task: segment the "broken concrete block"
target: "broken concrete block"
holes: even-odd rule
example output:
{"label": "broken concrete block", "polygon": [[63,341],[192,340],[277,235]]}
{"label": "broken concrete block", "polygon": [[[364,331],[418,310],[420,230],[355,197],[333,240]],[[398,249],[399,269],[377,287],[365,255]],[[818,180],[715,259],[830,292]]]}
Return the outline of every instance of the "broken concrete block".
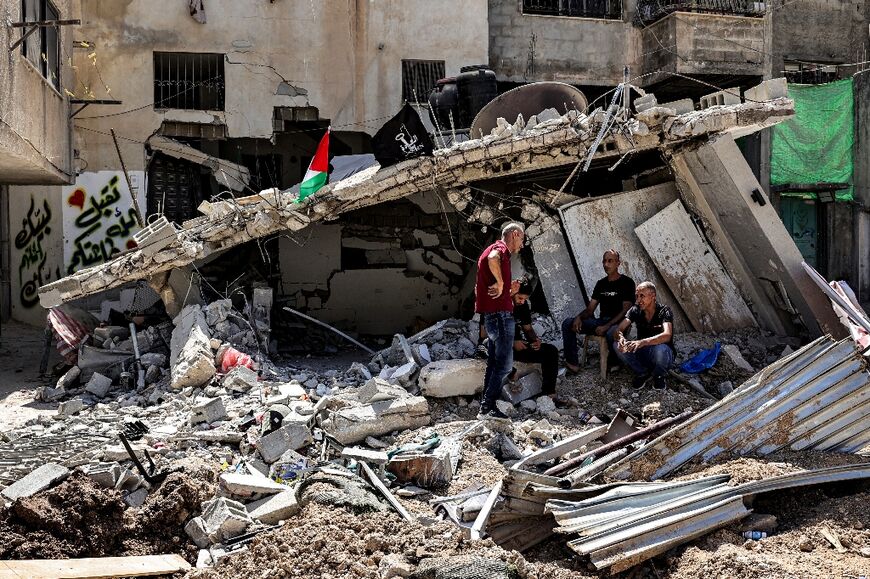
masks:
{"label": "broken concrete block", "polygon": [[412,381],[414,375],[420,367],[415,362],[409,361],[396,369],[389,378],[389,381],[394,384],[398,384],[404,386],[409,385]]}
{"label": "broken concrete block", "polygon": [[228,299],[217,300],[209,304],[202,309],[204,313],[206,323],[213,328],[218,324],[227,320],[227,318],[232,310],[232,302]]}
{"label": "broken concrete block", "polygon": [[234,497],[249,498],[257,494],[274,494],[285,491],[289,488],[264,476],[235,473],[222,473],[220,477],[221,488]]}
{"label": "broken concrete block", "polygon": [[749,102],[762,102],[778,98],[788,97],[787,83],[786,79],[781,77],[767,80],[751,88],[747,89],[744,93],[745,99]]}
{"label": "broken concrete block", "polygon": [[202,521],[210,539],[214,542],[224,541],[242,534],[253,521],[242,503],[221,497],[208,502],[202,515]]}
{"label": "broken concrete block", "polygon": [[236,366],[229,371],[224,378],[223,385],[227,390],[241,392],[246,392],[257,386],[258,380],[257,373],[245,366]]}
{"label": "broken concrete block", "polygon": [[433,449],[430,453],[399,455],[393,457],[387,465],[387,470],[395,474],[399,482],[412,482],[425,488],[449,483],[452,479],[454,473],[453,462],[453,452],[460,451],[455,445],[443,444]]}
{"label": "broken concrete block", "polygon": [[201,398],[196,401],[195,405],[191,408],[190,424],[193,425],[204,422],[209,424],[223,419],[227,417],[226,411],[221,397],[215,398]]}
{"label": "broken concrete block", "polygon": [[496,406],[504,415],[511,416],[515,414],[516,410],[513,405],[509,402],[504,400],[496,400]]}
{"label": "broken concrete block", "polygon": [[77,366],[73,366],[59,379],[55,387],[60,390],[72,390],[78,382],[81,372],[80,368]]}
{"label": "broken concrete block", "polygon": [[58,400],[63,397],[67,393],[64,389],[49,387],[51,386],[45,386],[40,389],[39,394],[39,399],[45,402],[53,402]]}
{"label": "broken concrete block", "polygon": [[174,389],[178,390],[188,387],[196,387],[201,386],[211,380],[216,372],[213,355],[210,344],[210,339],[205,319],[199,306],[195,305],[190,305],[185,307],[175,320],[175,328],[172,333],[170,348],[171,384]]}
{"label": "broken concrete block", "polygon": [[49,463],[39,467],[3,490],[0,494],[8,500],[14,500],[31,496],[67,478],[70,472],[67,468],[59,464],[53,463]]}
{"label": "broken concrete block", "polygon": [[76,398],[60,403],[58,406],[58,415],[64,417],[73,416],[84,409],[84,401],[78,398]]}
{"label": "broken concrete block", "polygon": [[754,368],[744,359],[737,346],[730,344],[722,346],[722,351],[726,353],[733,363],[740,369],[750,373],[754,373]]}
{"label": "broken concrete block", "polygon": [[154,352],[151,352],[144,354],[140,357],[140,361],[143,366],[156,366],[160,368],[164,368],[168,367],[168,359],[166,355]]}
{"label": "broken concrete block", "polygon": [[162,377],[162,371],[160,367],[156,366],[149,366],[145,372],[144,378],[146,385],[154,384],[160,381]]}
{"label": "broken concrete block", "polygon": [[311,433],[306,424],[299,422],[290,422],[289,424],[285,424],[280,428],[260,438],[256,444],[257,448],[265,462],[270,464],[276,461],[288,450],[296,450],[310,444],[313,440]]}
{"label": "broken concrete block", "polygon": [[547,414],[551,412],[555,411],[556,407],[554,402],[552,398],[548,396],[541,396],[536,399],[537,411],[542,414]]}
{"label": "broken concrete block", "polygon": [[486,364],[485,360],[469,359],[459,359],[457,360],[448,360],[434,361],[422,368],[418,380],[418,384],[424,396],[443,398],[455,396],[469,396],[481,392],[483,388],[483,377],[485,372]]}
{"label": "broken concrete block", "polygon": [[678,116],[695,110],[693,101],[689,98],[685,98],[674,101],[659,104],[659,107],[673,110]]}
{"label": "broken concrete block", "polygon": [[107,488],[114,488],[121,474],[121,467],[119,463],[114,462],[112,463],[103,463],[94,465],[87,469],[87,476],[96,483]]}
{"label": "broken concrete block", "polygon": [[408,396],[407,391],[380,378],[372,378],[366,382],[364,386],[360,388],[357,394],[357,398],[361,403],[366,404],[386,400],[391,400]]}
{"label": "broken concrete block", "polygon": [[542,378],[539,372],[531,372],[513,382],[507,382],[502,388],[502,398],[513,404],[516,404],[537,396],[542,392]]}
{"label": "broken concrete block", "polygon": [[94,372],[85,387],[85,391],[92,393],[99,398],[103,398],[111,388],[112,384],[112,379],[104,375],[97,372]]}
{"label": "broken concrete block", "polygon": [[537,408],[537,403],[532,399],[527,399],[520,402],[520,406],[526,410],[534,412]]}
{"label": "broken concrete block", "polygon": [[647,93],[647,94],[634,100],[635,110],[639,113],[647,110],[658,105],[658,101],[653,93]]}
{"label": "broken concrete block", "polygon": [[341,456],[346,459],[350,459],[358,461],[362,461],[379,466],[379,467],[385,465],[390,459],[388,454],[384,452],[375,451],[357,447],[347,447],[342,450]]}
{"label": "broken concrete block", "polygon": [[345,373],[348,379],[359,381],[363,381],[370,380],[372,377],[371,373],[367,367],[358,362],[354,362],[351,366]]}
{"label": "broken concrete block", "polygon": [[382,401],[362,406],[341,409],[331,413],[322,425],[323,429],[335,438],[340,444],[347,445],[359,442],[370,436],[378,436],[398,430],[404,430],[422,427],[430,423],[428,402],[421,396],[407,396],[396,400]]}
{"label": "broken concrete block", "polygon": [[306,394],[306,392],[302,385],[294,381],[282,384],[278,386],[279,394],[289,399],[302,399]]}
{"label": "broken concrete block", "polygon": [[724,105],[731,105],[740,104],[741,101],[739,93],[739,89],[727,90],[719,91],[700,97],[700,108],[703,110],[713,106]]}
{"label": "broken concrete block", "polygon": [[717,389],[721,397],[724,397],[730,394],[734,389],[732,381],[725,381],[717,385]]}
{"label": "broken concrete block", "polygon": [[287,520],[300,511],[300,507],[297,501],[295,491],[291,490],[286,490],[277,494],[251,503],[245,506],[249,516],[254,520],[266,524],[273,525],[283,520]]}
{"label": "broken concrete block", "polygon": [[198,547],[203,548],[208,547],[211,543],[208,532],[205,527],[205,523],[202,517],[198,516],[190,520],[184,527],[185,532]]}
{"label": "broken concrete block", "polygon": [[125,503],[129,506],[135,508],[141,507],[144,503],[147,498],[148,494],[148,489],[141,488],[128,494],[124,499]]}

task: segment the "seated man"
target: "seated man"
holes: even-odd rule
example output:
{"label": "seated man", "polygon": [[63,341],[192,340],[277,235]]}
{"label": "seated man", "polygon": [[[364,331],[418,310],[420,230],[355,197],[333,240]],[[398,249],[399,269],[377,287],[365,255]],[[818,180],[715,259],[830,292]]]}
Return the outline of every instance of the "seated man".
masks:
{"label": "seated man", "polygon": [[[564,353],[567,369],[571,372],[579,372],[578,347],[577,333],[607,336],[608,344],[612,345],[614,332],[634,302],[635,284],[632,279],[619,273],[620,255],[616,250],[610,249],[604,253],[602,263],[606,276],[596,283],[590,301],[585,309],[575,317],[565,319],[562,324]],[[600,303],[600,317],[594,317],[595,310]],[[603,351],[600,355],[606,355]]]}
{"label": "seated man", "polygon": [[[559,353],[557,347],[552,344],[542,343],[532,327],[532,321],[530,305],[528,299],[534,288],[533,284],[525,281],[513,296],[514,308],[514,317],[516,324],[516,329],[514,343],[514,360],[529,363],[540,363],[542,376],[542,395],[554,396],[557,378]],[[515,369],[511,375],[511,380],[514,376]]]}
{"label": "seated man", "polygon": [[[645,281],[637,286],[636,295],[636,304],[630,308],[614,335],[615,351],[620,360],[634,372],[633,385],[636,389],[642,387],[652,375],[654,389],[666,389],[666,375],[674,359],[673,330],[673,315],[670,308],[657,302],[655,284]],[[637,328],[637,340],[627,340],[623,334],[633,322]]]}

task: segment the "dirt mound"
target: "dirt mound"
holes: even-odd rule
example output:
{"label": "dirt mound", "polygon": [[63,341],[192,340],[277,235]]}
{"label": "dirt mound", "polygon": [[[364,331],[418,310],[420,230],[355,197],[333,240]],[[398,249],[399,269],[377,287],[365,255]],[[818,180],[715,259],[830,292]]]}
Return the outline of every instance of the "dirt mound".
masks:
{"label": "dirt mound", "polygon": [[202,502],[214,495],[213,484],[205,477],[195,477],[185,473],[173,473],[149,494],[145,504],[140,509],[128,508],[119,491],[98,486],[78,470],[57,487],[17,501],[0,512],[0,558],[10,559],[91,557],[175,553],[181,552],[194,562],[198,551],[189,541],[183,530],[185,522],[198,512]]}
{"label": "dirt mound", "polygon": [[96,486],[87,476],[75,471],[67,480],[52,490],[16,501],[8,508],[0,512],[0,558],[11,559],[92,557],[114,554],[119,550],[123,536],[125,505],[119,492]]}
{"label": "dirt mound", "polygon": [[251,544],[248,551],[232,557],[213,569],[195,570],[188,573],[187,578],[257,577],[263,579],[292,577],[317,577],[324,579],[354,577],[378,579],[389,574],[389,569],[402,566],[413,572],[422,561],[432,558],[471,554],[505,562],[519,577],[532,579],[545,578],[563,579],[579,577],[576,573],[547,564],[531,563],[518,554],[502,550],[488,540],[473,543],[466,541],[456,527],[441,523],[426,527],[403,520],[393,513],[372,513],[355,515],[343,509],[310,504],[281,529],[260,535]]}

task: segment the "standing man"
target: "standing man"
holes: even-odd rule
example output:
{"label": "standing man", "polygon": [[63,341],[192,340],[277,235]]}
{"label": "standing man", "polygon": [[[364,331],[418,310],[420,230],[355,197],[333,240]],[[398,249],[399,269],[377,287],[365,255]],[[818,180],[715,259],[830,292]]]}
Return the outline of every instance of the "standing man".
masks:
{"label": "standing man", "polygon": [[500,394],[502,383],[511,370],[513,362],[513,346],[515,327],[513,316],[513,303],[510,290],[512,280],[510,262],[511,254],[517,253],[523,245],[524,231],[522,224],[511,222],[502,228],[501,239],[485,249],[478,258],[475,291],[475,311],[482,316],[488,337],[488,352],[482,400],[479,419],[491,418],[506,419],[507,417],[496,408],[495,403]]}
{"label": "standing man", "polygon": [[[635,373],[632,384],[636,388],[641,388],[652,376],[654,389],[666,389],[665,377],[674,359],[673,330],[673,315],[670,308],[657,302],[655,285],[646,280],[637,286],[636,295],[636,304],[627,311],[626,317],[620,324],[615,334],[616,355]],[[638,340],[626,340],[623,333],[633,322],[637,328]]]}
{"label": "standing man", "polygon": [[[608,249],[603,256],[602,263],[606,276],[597,281],[587,307],[575,317],[566,318],[562,324],[562,330],[565,360],[568,372],[579,372],[578,347],[577,333],[601,336],[607,336],[609,351],[612,347],[614,333],[633,303],[635,294],[635,284],[632,279],[619,273],[620,255],[615,249]],[[594,317],[595,311],[600,303],[600,317]],[[601,352],[602,356],[608,354]]]}

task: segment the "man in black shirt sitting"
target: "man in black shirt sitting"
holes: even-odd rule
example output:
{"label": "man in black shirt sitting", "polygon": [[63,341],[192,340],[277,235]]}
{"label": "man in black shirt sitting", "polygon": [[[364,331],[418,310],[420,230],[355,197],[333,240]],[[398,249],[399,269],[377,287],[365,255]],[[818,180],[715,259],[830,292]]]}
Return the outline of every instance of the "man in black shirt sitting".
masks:
{"label": "man in black shirt sitting", "polygon": [[[632,385],[636,388],[642,387],[652,375],[654,389],[666,389],[666,375],[674,359],[673,332],[673,315],[670,308],[657,302],[655,285],[646,280],[637,286],[636,295],[636,304],[629,309],[624,320],[620,323],[614,337],[616,354],[635,374]],[[626,340],[623,334],[633,322],[637,328],[637,340]]]}
{"label": "man in black shirt sitting", "polygon": [[[578,348],[578,333],[601,336],[607,336],[608,345],[612,348],[614,332],[621,321],[625,319],[626,313],[633,303],[635,294],[635,284],[632,279],[619,273],[620,255],[616,250],[610,249],[604,253],[602,263],[606,276],[597,281],[587,308],[575,317],[566,318],[562,324],[563,345],[567,371],[574,372],[579,371]],[[600,317],[594,317],[595,311],[600,303]]]}
{"label": "man in black shirt sitting", "polygon": [[[542,342],[533,329],[530,305],[528,301],[529,295],[534,291],[534,284],[530,282],[525,282],[520,285],[518,292],[513,297],[514,308],[513,314],[516,324],[514,343],[514,360],[530,363],[540,363],[542,376],[542,395],[554,396],[557,378],[559,353],[555,345]],[[512,371],[511,380],[515,376]]]}

